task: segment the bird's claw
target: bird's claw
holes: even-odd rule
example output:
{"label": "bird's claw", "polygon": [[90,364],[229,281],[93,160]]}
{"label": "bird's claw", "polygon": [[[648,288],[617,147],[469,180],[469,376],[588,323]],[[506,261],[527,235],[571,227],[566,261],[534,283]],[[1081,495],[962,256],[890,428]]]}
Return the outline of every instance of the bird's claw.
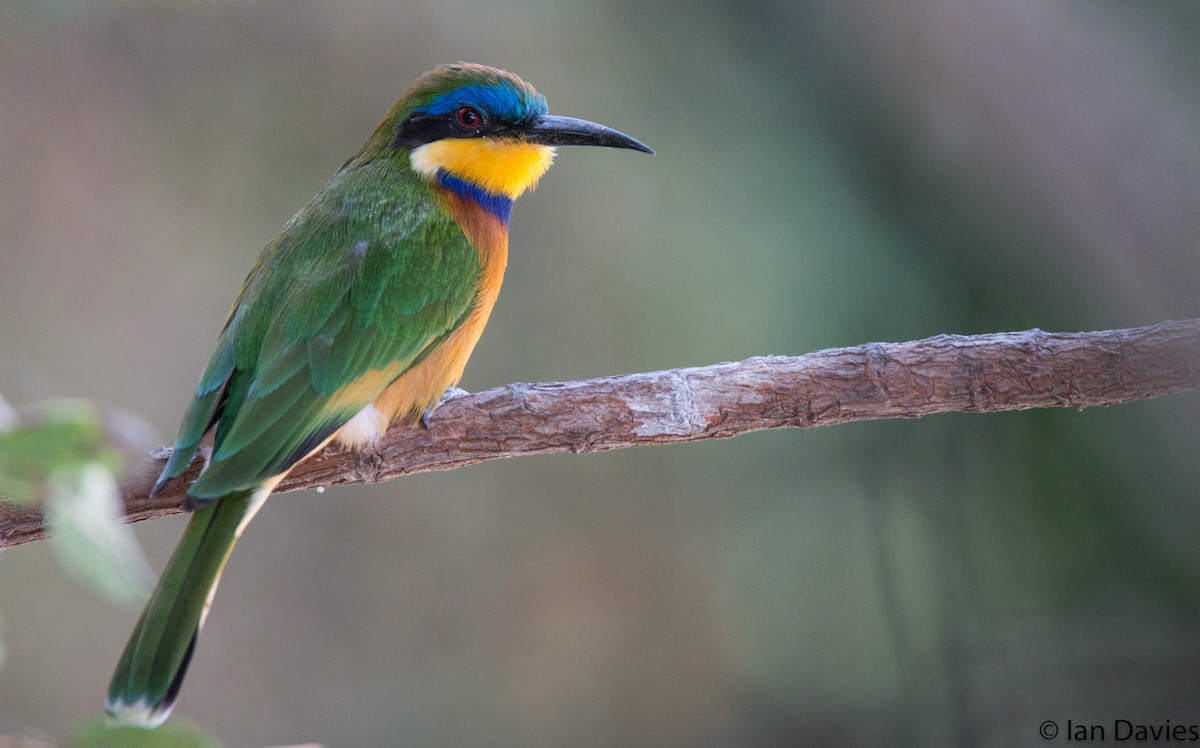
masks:
{"label": "bird's claw", "polygon": [[435,410],[448,401],[456,398],[471,394],[467,391],[455,386],[450,386],[444,393],[438,402],[425,410],[421,417],[421,422],[426,429],[430,428],[431,418]]}

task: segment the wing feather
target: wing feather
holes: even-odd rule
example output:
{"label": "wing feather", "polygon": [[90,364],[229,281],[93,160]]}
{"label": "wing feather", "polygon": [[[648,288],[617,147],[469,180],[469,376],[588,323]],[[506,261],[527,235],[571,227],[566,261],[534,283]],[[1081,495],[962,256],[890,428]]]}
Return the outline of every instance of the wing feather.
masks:
{"label": "wing feather", "polygon": [[269,243],[247,280],[198,387],[161,483],[185,469],[205,432],[216,425],[213,459],[188,493],[200,502],[254,486],[284,471],[325,440],[466,319],[474,303],[481,272],[478,255],[431,188],[401,165],[374,162],[341,172]]}

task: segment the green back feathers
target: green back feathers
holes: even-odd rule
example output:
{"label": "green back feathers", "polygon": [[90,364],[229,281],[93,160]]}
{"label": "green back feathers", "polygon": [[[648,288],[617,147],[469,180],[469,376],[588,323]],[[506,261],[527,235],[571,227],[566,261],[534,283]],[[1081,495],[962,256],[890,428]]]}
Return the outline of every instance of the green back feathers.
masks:
{"label": "green back feathers", "polygon": [[329,396],[371,371],[410,364],[431,344],[455,328],[472,306],[480,271],[478,256],[428,185],[403,164],[386,158],[345,166],[266,248],[246,282],[198,386],[180,432],[174,453],[161,482],[185,470],[203,435],[215,424],[216,438],[212,460],[189,494],[197,499],[207,499],[249,488],[291,466],[369,403],[387,383],[333,406]]}
{"label": "green back feathers", "polygon": [[545,113],[545,99],[518,77],[496,68],[462,63],[440,67],[419,77],[388,113],[365,144],[264,250],[242,289],[185,416],[175,450],[156,487],[184,472],[205,434],[216,426],[213,460],[190,490],[192,498],[207,499],[249,488],[291,466],[379,394],[369,387],[350,400],[329,397],[372,370],[410,365],[462,323],[472,307],[480,275],[479,257],[426,181],[411,170],[407,150],[394,145],[397,129],[410,114],[455,107],[459,97],[484,98],[488,107],[514,118]]}

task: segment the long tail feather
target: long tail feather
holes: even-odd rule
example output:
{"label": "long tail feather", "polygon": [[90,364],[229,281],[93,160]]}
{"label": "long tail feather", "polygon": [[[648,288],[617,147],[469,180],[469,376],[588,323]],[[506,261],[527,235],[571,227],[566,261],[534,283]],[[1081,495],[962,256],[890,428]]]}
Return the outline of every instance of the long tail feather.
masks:
{"label": "long tail feather", "polygon": [[273,486],[274,482],[256,491],[245,491],[224,496],[193,515],[150,600],[131,636],[110,683],[105,711],[121,722],[151,727],[161,724],[168,716],[178,693],[222,571],[243,528],[258,510]]}

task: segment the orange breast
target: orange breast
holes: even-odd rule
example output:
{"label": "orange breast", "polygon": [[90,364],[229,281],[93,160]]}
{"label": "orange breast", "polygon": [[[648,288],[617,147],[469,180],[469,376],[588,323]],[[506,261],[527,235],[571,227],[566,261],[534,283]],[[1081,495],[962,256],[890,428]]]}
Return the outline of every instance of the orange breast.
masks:
{"label": "orange breast", "polygon": [[485,327],[500,290],[507,261],[508,238],[506,225],[472,201],[461,198],[449,190],[439,189],[442,198],[472,244],[478,252],[482,271],[472,313],[462,325],[422,361],[401,376],[386,389],[374,404],[389,421],[402,418],[413,418],[438,402],[445,390],[459,382],[469,358]]}

